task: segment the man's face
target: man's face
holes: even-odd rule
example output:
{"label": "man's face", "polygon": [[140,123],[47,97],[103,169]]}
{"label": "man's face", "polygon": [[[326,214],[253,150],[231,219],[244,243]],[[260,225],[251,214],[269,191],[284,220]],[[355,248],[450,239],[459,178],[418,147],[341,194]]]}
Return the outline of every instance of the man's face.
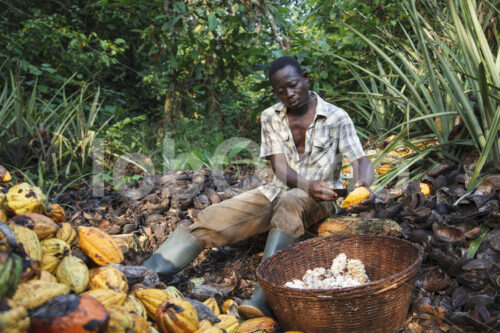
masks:
{"label": "man's face", "polygon": [[307,84],[308,80],[308,76],[305,71],[301,76],[294,66],[288,65],[273,74],[270,78],[270,82],[272,86],[272,90],[284,105],[289,109],[299,109],[303,106],[306,105],[310,98]]}

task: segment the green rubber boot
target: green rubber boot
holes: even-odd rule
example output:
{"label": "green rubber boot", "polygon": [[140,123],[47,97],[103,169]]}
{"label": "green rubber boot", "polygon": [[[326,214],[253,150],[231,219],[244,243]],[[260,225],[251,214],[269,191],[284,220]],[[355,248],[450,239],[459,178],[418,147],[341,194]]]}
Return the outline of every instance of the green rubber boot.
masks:
{"label": "green rubber boot", "polygon": [[193,260],[196,258],[203,249],[202,245],[192,234],[182,227],[177,227],[167,239],[142,265],[142,266],[150,268],[162,279],[167,279],[179,272]]}
{"label": "green rubber boot", "polygon": [[[257,283],[252,297],[250,300],[246,300],[241,303],[239,307],[239,313],[243,318],[268,317],[273,317],[273,313],[271,307],[263,290],[259,283]],[[266,243],[262,260],[266,259],[278,251],[291,244],[295,243],[296,239],[278,229],[271,229],[269,233]]]}

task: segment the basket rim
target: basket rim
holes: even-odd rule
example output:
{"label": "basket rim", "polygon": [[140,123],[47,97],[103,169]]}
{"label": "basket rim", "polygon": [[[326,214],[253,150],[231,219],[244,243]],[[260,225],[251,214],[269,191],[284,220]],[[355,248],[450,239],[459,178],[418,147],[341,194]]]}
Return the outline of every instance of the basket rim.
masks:
{"label": "basket rim", "polygon": [[[350,234],[348,235],[334,235],[322,237],[317,237],[300,242],[292,246],[288,246],[262,261],[257,268],[256,273],[258,279],[262,285],[268,285],[275,289],[288,292],[288,297],[294,298],[294,293],[301,294],[296,296],[301,298],[308,297],[303,294],[309,294],[314,297],[328,298],[332,296],[342,296],[344,293],[350,297],[354,297],[359,294],[364,295],[368,292],[375,292],[379,290],[387,288],[387,285],[399,285],[413,269],[415,274],[423,259],[423,248],[418,244],[396,237],[377,235],[368,235]],[[331,239],[341,240],[350,238],[363,238],[368,239],[372,238],[389,239],[401,242],[413,247],[418,251],[416,260],[410,265],[402,271],[382,279],[377,280],[357,286],[340,288],[322,289],[307,289],[286,287],[285,285],[279,285],[272,282],[263,276],[262,271],[263,267],[276,255],[290,251],[301,244],[314,243]]]}

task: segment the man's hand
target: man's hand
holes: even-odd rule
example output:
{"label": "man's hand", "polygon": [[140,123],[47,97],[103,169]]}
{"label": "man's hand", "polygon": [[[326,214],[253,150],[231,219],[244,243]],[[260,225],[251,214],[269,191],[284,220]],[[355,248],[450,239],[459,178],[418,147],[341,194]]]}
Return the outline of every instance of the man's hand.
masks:
{"label": "man's hand", "polygon": [[368,210],[373,204],[375,200],[375,196],[374,192],[370,189],[370,186],[361,181],[359,181],[355,184],[355,188],[356,187],[364,186],[370,193],[370,197],[366,199],[362,200],[360,204],[356,204],[351,206],[345,209],[350,213],[359,213],[359,212]]}
{"label": "man's hand", "polygon": [[352,162],[353,168],[354,177],[356,181],[355,187],[363,186],[370,191],[370,197],[361,201],[361,204],[352,205],[352,206],[345,209],[350,213],[356,213],[367,210],[372,206],[375,200],[375,195],[370,188],[374,178],[374,172],[373,167],[370,160],[365,156],[364,156]]}
{"label": "man's hand", "polygon": [[308,193],[317,201],[333,201],[337,199],[338,198],[338,194],[337,193],[333,191],[333,186],[327,185],[325,182],[321,181],[311,181],[309,184],[308,189]]}

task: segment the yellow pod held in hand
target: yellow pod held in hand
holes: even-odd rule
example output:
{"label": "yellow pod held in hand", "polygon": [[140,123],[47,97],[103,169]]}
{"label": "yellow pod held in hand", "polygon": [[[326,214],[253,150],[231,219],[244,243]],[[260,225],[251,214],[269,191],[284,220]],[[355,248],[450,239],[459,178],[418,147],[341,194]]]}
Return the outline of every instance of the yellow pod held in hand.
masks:
{"label": "yellow pod held in hand", "polygon": [[367,199],[369,198],[371,193],[368,189],[363,186],[359,186],[361,187],[358,187],[354,190],[346,197],[342,203],[341,208],[346,208],[351,207],[351,206],[356,204],[360,204],[362,200]]}

